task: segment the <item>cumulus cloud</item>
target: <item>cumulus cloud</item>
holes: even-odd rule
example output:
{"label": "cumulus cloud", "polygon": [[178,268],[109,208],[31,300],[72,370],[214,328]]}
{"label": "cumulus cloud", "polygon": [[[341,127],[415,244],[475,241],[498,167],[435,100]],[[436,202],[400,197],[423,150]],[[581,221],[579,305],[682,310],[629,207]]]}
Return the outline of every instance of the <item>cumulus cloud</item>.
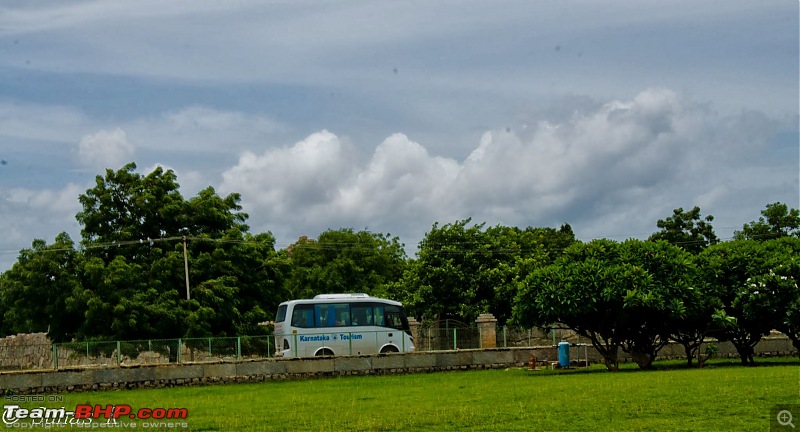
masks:
{"label": "cumulus cloud", "polygon": [[[541,122],[522,135],[506,130],[487,131],[464,161],[432,155],[423,145],[402,134],[394,134],[378,145],[364,164],[341,139],[329,131],[318,132],[289,147],[267,150],[263,154],[243,153],[237,165],[224,172],[222,190],[242,192],[245,208],[251,215],[252,225],[281,234],[314,234],[328,228],[350,227],[419,234],[436,221],[445,223],[469,216],[478,221],[519,226],[555,226],[566,221],[587,235],[614,235],[643,236],[655,230],[655,221],[670,215],[673,208],[703,204],[712,210],[729,211],[737,206],[726,201],[757,185],[731,179],[742,169],[756,170],[765,183],[784,177],[798,179],[791,166],[758,168],[759,160],[743,155],[757,142],[766,143],[777,127],[777,122],[744,113],[738,119],[749,118],[747,137],[736,138],[730,133],[714,132],[722,126],[737,123],[737,118],[720,118],[707,108],[666,89],[649,89],[628,100],[612,101],[557,123]],[[763,208],[762,197],[750,196],[753,213]],[[714,157],[721,152],[730,154],[724,161]]]}
{"label": "cumulus cloud", "polygon": [[[290,147],[270,149],[259,155],[247,151],[241,156],[237,165],[223,174],[222,190],[232,190],[248,195],[258,207],[268,208],[270,213],[291,218],[295,217],[302,218],[309,217],[315,208],[326,207],[338,199],[339,186],[354,173],[352,149],[335,135],[326,130],[312,135]],[[325,216],[325,211],[315,216]]]}
{"label": "cumulus cloud", "polygon": [[116,169],[127,162],[132,161],[135,150],[135,145],[129,141],[126,132],[119,128],[112,130],[102,130],[95,133],[83,136],[78,145],[77,154],[80,162],[91,167],[99,169],[112,168]]}

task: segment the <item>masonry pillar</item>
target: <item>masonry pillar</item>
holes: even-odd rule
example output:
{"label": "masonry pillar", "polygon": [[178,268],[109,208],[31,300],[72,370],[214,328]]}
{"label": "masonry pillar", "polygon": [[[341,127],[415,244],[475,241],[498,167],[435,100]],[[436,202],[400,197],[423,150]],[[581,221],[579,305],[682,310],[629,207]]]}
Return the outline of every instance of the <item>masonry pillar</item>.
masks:
{"label": "masonry pillar", "polygon": [[415,346],[415,350],[420,350],[421,346],[421,340],[419,339],[421,323],[417,321],[414,317],[408,317],[408,321],[411,333]]}
{"label": "masonry pillar", "polygon": [[496,327],[497,319],[491,314],[480,314],[476,320],[479,331],[481,341],[480,342],[480,348],[496,348]]}

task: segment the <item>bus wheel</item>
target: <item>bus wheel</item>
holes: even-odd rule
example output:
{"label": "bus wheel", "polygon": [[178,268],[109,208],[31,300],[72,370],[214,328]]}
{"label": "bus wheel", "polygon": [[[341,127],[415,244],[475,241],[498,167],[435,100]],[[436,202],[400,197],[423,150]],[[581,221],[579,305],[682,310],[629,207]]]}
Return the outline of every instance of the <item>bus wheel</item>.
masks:
{"label": "bus wheel", "polygon": [[314,355],[319,356],[332,356],[335,354],[329,349],[321,349]]}
{"label": "bus wheel", "polygon": [[382,354],[389,353],[396,353],[400,351],[395,347],[390,345],[383,348],[380,353]]}

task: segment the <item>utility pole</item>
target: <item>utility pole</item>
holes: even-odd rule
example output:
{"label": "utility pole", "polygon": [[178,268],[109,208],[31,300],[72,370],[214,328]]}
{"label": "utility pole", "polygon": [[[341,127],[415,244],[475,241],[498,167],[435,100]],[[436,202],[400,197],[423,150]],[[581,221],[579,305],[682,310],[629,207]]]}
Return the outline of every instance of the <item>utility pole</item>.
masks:
{"label": "utility pole", "polygon": [[189,272],[188,264],[187,247],[187,240],[186,236],[182,236],[183,246],[184,263],[185,271],[186,296],[186,300],[190,300],[190,295]]}

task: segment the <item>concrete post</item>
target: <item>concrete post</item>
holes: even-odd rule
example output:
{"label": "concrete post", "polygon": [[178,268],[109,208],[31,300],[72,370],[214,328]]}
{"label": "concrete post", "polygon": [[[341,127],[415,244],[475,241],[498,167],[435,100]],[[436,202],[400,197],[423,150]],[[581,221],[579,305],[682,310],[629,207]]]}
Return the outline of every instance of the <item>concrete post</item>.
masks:
{"label": "concrete post", "polygon": [[421,348],[420,331],[421,323],[417,321],[414,317],[409,317],[408,320],[410,329],[414,344],[415,350],[419,350]]}
{"label": "concrete post", "polygon": [[496,327],[497,319],[491,314],[480,314],[476,320],[481,340],[480,345],[481,348],[496,348]]}

